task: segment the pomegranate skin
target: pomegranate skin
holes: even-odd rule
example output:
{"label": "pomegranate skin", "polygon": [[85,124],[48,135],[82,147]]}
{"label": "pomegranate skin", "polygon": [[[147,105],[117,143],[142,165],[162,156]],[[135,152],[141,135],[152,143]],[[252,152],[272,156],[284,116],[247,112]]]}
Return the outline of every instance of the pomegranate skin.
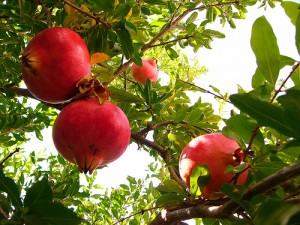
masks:
{"label": "pomegranate skin", "polygon": [[[214,199],[219,198],[225,195],[218,193],[213,193],[218,191],[224,183],[233,182],[234,174],[228,173],[225,174],[224,172],[227,166],[230,165],[236,166],[242,163],[243,157],[243,153],[238,144],[235,140],[227,138],[220,133],[213,133],[199,136],[192,140],[183,150],[180,157],[179,164],[179,170],[181,178],[190,186],[190,177],[192,173],[193,168],[197,166],[205,163],[208,167],[210,175],[210,181],[207,186],[205,186],[202,192],[202,196],[205,198]],[[236,184],[241,185],[245,184],[248,176],[248,170],[244,170],[239,176]]]}
{"label": "pomegranate skin", "polygon": [[154,59],[142,59],[143,64],[141,67],[135,64],[132,65],[131,69],[131,73],[134,80],[139,82],[143,84],[145,84],[147,79],[148,79],[152,82],[156,82],[158,79],[157,61]]}
{"label": "pomegranate skin", "polygon": [[80,171],[85,173],[89,172],[91,174],[95,168],[111,163],[120,157],[125,151],[129,144],[131,135],[129,122],[123,111],[116,105],[108,101],[100,105],[98,98],[89,98],[75,101],[64,107],[56,119],[53,128],[53,141],[55,146],[64,158],[73,163],[77,164]]}
{"label": "pomegranate skin", "polygon": [[77,33],[70,29],[61,27],[55,27],[44,30],[38,34],[29,42],[22,55],[22,77],[29,91],[39,100],[50,103],[59,103],[70,99],[77,93],[77,89],[76,85],[78,81],[86,75],[91,74],[90,57],[89,52],[84,41]]}

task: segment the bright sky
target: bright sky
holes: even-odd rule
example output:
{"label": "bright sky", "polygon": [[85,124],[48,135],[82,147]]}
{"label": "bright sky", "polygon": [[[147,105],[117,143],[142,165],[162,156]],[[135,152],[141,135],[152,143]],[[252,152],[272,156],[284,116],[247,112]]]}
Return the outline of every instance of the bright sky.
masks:
{"label": "bright sky", "polygon": [[[267,19],[272,26],[276,36],[281,54],[299,60],[299,56],[295,47],[295,29],[281,7],[278,4],[275,9],[264,11],[264,9],[259,9],[255,6],[251,8],[246,16],[246,20],[236,21],[237,28],[232,30],[229,26],[221,27],[215,23],[211,28],[222,32],[226,35],[226,39],[215,39],[212,44],[212,50],[200,49],[196,55],[201,65],[207,67],[208,73],[200,78],[196,84],[201,87],[210,90],[209,85],[211,84],[220,89],[222,92],[237,93],[237,84],[240,84],[245,90],[251,90],[251,79],[256,69],[255,57],[251,49],[250,42],[252,24],[260,15],[265,15]],[[148,164],[153,160],[146,152],[138,150],[137,144],[131,144],[123,156],[116,161],[108,165],[108,167],[98,171],[97,183],[105,188],[117,187],[122,183],[127,183],[126,178],[129,175],[138,178],[144,178],[148,168]],[[56,150],[52,143],[52,138],[48,131],[44,131],[44,142],[33,140],[23,147],[29,151],[38,150],[45,147],[46,143],[49,149]],[[212,95],[201,93],[201,97],[208,102],[214,102]],[[287,76],[291,69],[284,70],[283,77]],[[215,105],[216,111],[219,107]]]}

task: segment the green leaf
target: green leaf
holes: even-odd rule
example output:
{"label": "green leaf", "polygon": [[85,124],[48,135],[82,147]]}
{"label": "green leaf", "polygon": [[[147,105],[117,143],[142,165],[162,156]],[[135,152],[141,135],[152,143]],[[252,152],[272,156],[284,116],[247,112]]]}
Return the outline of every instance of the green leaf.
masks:
{"label": "green leaf", "polygon": [[296,33],[295,37],[297,49],[299,54],[300,54],[300,12],[299,12],[297,17],[296,24]]}
{"label": "green leaf", "polygon": [[30,221],[36,221],[40,221],[42,225],[44,224],[47,225],[51,224],[52,225],[76,225],[81,223],[82,219],[79,218],[76,213],[60,204],[42,200],[43,201],[39,201],[30,207],[29,210],[28,214],[24,215],[24,219],[25,223],[30,225],[33,224],[37,224]]}
{"label": "green leaf", "polygon": [[33,205],[37,202],[41,200],[43,200],[52,201],[53,197],[53,193],[51,188],[49,185],[47,177],[45,177],[40,181],[38,181],[31,186],[27,191],[24,200],[24,205],[25,207],[29,207]]}
{"label": "green leaf", "polygon": [[294,133],[294,137],[296,137],[300,140],[300,125],[299,127],[300,121],[300,90],[292,89],[291,89],[286,92],[286,95],[280,96],[278,99],[278,101],[282,106],[284,110],[285,120],[286,124],[292,129]]}
{"label": "green leaf", "polygon": [[134,47],[132,41],[130,34],[125,28],[114,28],[114,30],[116,33],[119,39],[121,46],[121,47],[126,58],[127,59],[134,57],[135,53]]}
{"label": "green leaf", "polygon": [[159,197],[156,201],[156,206],[168,206],[175,205],[173,206],[183,203],[184,197],[175,193],[166,193]]}
{"label": "green leaf", "polygon": [[229,197],[234,201],[240,205],[245,209],[247,210],[248,206],[247,205],[243,200],[242,202],[241,196],[241,192],[243,191],[239,190],[237,193],[237,187],[234,186],[226,183],[222,185],[219,191],[223,193]]}
{"label": "green leaf", "polygon": [[249,94],[235,94],[230,96],[230,101],[242,111],[246,113],[258,122],[260,126],[268,126],[273,128],[279,132],[285,135],[289,136],[293,136],[294,134],[292,130],[286,123],[284,117],[284,111],[279,107],[272,104],[268,102],[262,101],[254,97]]}
{"label": "green leaf", "polygon": [[5,176],[1,167],[0,168],[0,191],[7,193],[8,197],[12,202],[13,205],[18,209],[20,209],[22,206],[22,202],[20,196],[20,191],[16,183],[10,178]]}
{"label": "green leaf", "polygon": [[128,4],[119,4],[117,8],[113,11],[113,13],[112,17],[115,18],[122,18],[126,16],[127,16],[127,15],[129,12],[131,8],[130,7]]}
{"label": "green leaf", "polygon": [[[254,120],[244,115],[235,115],[230,118],[230,119],[226,121],[226,126],[227,127],[223,128],[222,132],[225,136],[230,137],[238,141],[238,143],[240,139],[244,140],[245,143],[249,143],[250,140],[252,136],[252,130],[257,126],[257,122]],[[257,134],[255,137],[253,144],[257,147],[262,146],[264,143],[264,139],[262,134],[259,130]]]}
{"label": "green leaf", "polygon": [[178,53],[171,47],[167,45],[165,48],[168,55],[171,59],[175,59],[179,57]]}
{"label": "green leaf", "polygon": [[[269,199],[264,202],[263,203],[259,209],[255,217],[254,222],[257,225],[285,225],[290,224],[292,223],[288,223],[290,219],[291,218],[296,215],[299,219],[300,208],[300,204],[293,204],[282,201],[272,200],[274,199]],[[298,219],[298,222],[292,224],[296,224],[300,221]]]}
{"label": "green leaf", "polygon": [[290,18],[292,23],[295,25],[296,25],[296,22],[299,11],[299,7],[300,5],[298,3],[290,1],[283,1],[282,4],[281,4],[285,11],[285,12],[289,18]]}
{"label": "green leaf", "polygon": [[158,191],[162,193],[176,193],[184,197],[186,197],[186,193],[181,187],[175,180],[165,180],[157,187]]}
{"label": "green leaf", "polygon": [[143,103],[145,102],[144,99],[143,99],[136,95],[134,95],[122,89],[119,89],[115,87],[111,86],[108,88],[111,93],[111,98],[115,101],[119,102],[136,103]]}
{"label": "green leaf", "polygon": [[110,0],[102,0],[100,1],[93,1],[93,2],[98,8],[107,12],[110,12],[114,10],[114,1]]}
{"label": "green leaf", "polygon": [[186,23],[187,24],[192,23],[196,20],[198,16],[198,12],[194,12],[187,18]]}
{"label": "green leaf", "polygon": [[276,37],[273,32],[272,28],[264,16],[262,16],[255,21],[252,28],[251,45],[253,51],[256,57],[256,61],[259,69],[263,76],[274,86],[275,86],[279,74],[280,66],[280,54],[278,46]]}
{"label": "green leaf", "polygon": [[208,185],[210,181],[210,176],[208,166],[205,164],[195,166],[190,177],[190,192],[192,196],[200,196],[204,188],[204,187]]}

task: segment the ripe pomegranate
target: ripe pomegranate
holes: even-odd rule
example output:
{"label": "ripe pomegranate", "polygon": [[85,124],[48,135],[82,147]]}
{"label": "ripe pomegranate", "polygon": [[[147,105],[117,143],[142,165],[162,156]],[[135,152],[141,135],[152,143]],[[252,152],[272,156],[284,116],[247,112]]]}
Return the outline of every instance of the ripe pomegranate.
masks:
{"label": "ripe pomegranate", "polygon": [[23,79],[29,91],[38,99],[44,102],[55,103],[63,102],[73,97],[77,92],[76,83],[91,72],[90,65],[90,56],[86,45],[82,38],[77,33],[70,29],[61,27],[53,27],[45,30],[36,35],[29,43],[22,54],[22,73]]}
{"label": "ripe pomegranate", "polygon": [[[225,196],[222,194],[216,193],[224,183],[233,182],[235,174],[229,173],[223,173],[228,165],[236,166],[242,163],[244,155],[237,142],[224,136],[220,133],[213,133],[199,136],[192,140],[183,150],[180,157],[179,164],[180,175],[185,182],[190,186],[190,178],[193,169],[197,166],[203,164],[207,164],[210,175],[210,180],[208,184],[202,191],[202,196],[205,198],[214,199]],[[238,177],[236,184],[242,185],[245,183],[248,176],[248,170],[244,170]]]}
{"label": "ripe pomegranate", "polygon": [[156,82],[158,79],[157,60],[155,59],[142,59],[142,61],[143,65],[141,67],[135,64],[132,65],[131,69],[131,73],[134,80],[139,82],[143,84],[145,84],[147,79],[148,79],[152,82]]}
{"label": "ripe pomegranate", "polygon": [[63,157],[69,161],[78,165],[80,172],[89,173],[91,174],[95,168],[112,162],[119,158],[125,151],[129,143],[131,134],[128,119],[122,110],[114,104],[106,100],[103,104],[100,104],[98,98],[88,98],[86,99],[81,99],[71,103],[64,107],[56,119],[53,128],[53,140],[54,144]]}

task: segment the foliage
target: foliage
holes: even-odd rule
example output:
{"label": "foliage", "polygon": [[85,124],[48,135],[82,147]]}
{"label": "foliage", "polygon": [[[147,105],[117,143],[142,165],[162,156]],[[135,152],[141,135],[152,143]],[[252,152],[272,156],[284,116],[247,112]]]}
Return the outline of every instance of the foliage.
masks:
{"label": "foliage", "polygon": [[[185,53],[187,49],[196,52],[202,48],[211,48],[211,42],[216,38],[225,38],[224,34],[216,30],[209,29],[207,25],[216,22],[227,23],[234,29],[236,19],[244,19],[248,8],[256,4],[262,7],[275,7],[275,2],[268,0],[258,2],[254,0],[223,1],[153,0],[103,0],[99,1],[79,0],[1,0],[0,5],[0,123],[0,224],[33,225],[84,224],[88,225],[107,224],[171,224],[195,217],[196,224],[267,224],[298,224],[300,219],[299,179],[300,145],[300,72],[299,61],[281,54],[271,25],[265,17],[258,18],[253,25],[250,41],[257,63],[257,69],[252,78],[252,90],[248,92],[243,90],[229,97],[220,93],[216,87],[213,93],[194,84],[196,78],[207,70],[195,60],[192,64]],[[42,129],[51,127],[62,104],[53,105],[36,101],[23,85],[20,64],[22,51],[31,38],[46,28],[55,26],[69,27],[78,33],[87,43],[93,61],[92,74],[111,91],[111,98],[126,114],[131,124],[132,142],[136,143],[154,159],[144,180],[129,176],[127,183],[110,190],[104,190],[94,182],[97,172],[85,177],[87,182],[82,182],[77,168],[49,149],[37,152],[21,147],[32,138],[43,140]],[[202,199],[195,194],[199,188],[196,181],[190,194],[178,174],[178,160],[182,149],[191,139],[199,135],[221,130],[225,135],[238,141],[249,163],[249,178],[245,187],[226,184],[220,189],[229,197],[215,201]],[[157,83],[146,82],[144,86],[132,80],[130,73],[131,62],[141,65],[141,57],[159,59],[159,71],[169,78]],[[214,112],[211,103],[205,102],[200,98],[192,103],[188,93],[205,92],[213,95],[223,103],[232,104],[234,108],[229,119],[224,119]],[[299,3],[285,1],[280,5],[296,28],[295,47],[300,54],[300,18]],[[278,79],[280,71],[288,65],[293,68],[283,81]],[[210,176],[203,167],[199,176]],[[152,177],[159,180],[159,186],[154,185]],[[245,168],[232,168],[238,174]],[[285,84],[288,80],[293,82],[290,88]],[[195,173],[192,179],[199,181]],[[225,127],[220,126],[225,121]]]}

